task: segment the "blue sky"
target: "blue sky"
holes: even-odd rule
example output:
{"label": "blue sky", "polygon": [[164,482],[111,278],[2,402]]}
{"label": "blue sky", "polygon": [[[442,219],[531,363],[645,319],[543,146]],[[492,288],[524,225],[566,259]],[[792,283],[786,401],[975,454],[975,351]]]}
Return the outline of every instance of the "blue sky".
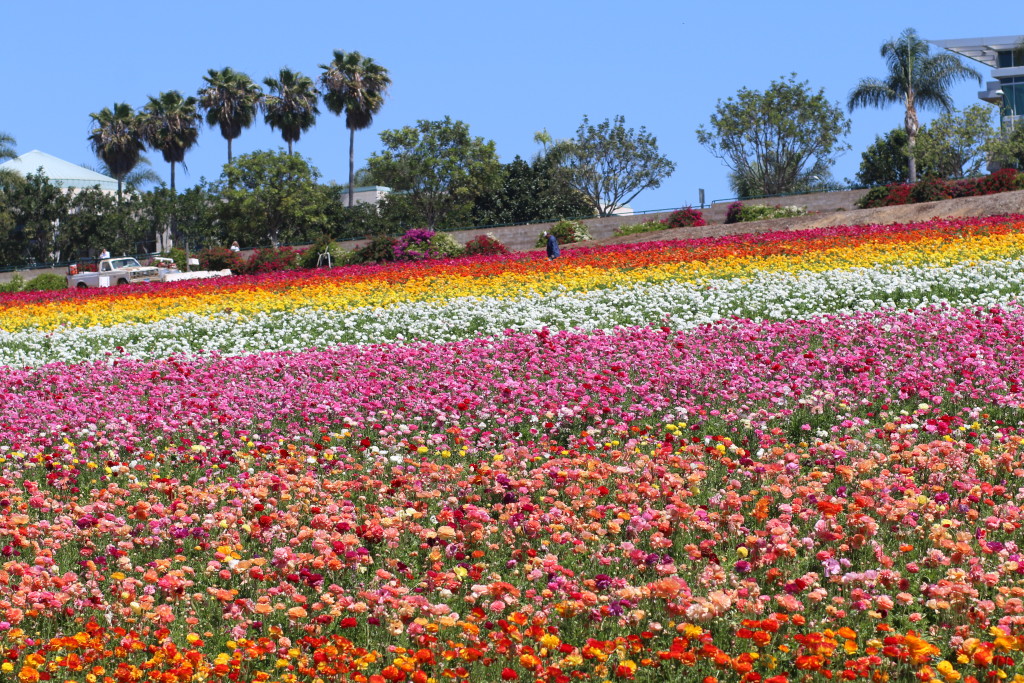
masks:
{"label": "blue sky", "polygon": [[[939,1],[898,3],[869,0],[853,3],[821,1],[635,2],[574,1],[341,3],[324,1],[252,2],[178,0],[174,3],[57,1],[37,4],[2,0],[4,36],[0,41],[0,130],[16,137],[18,153],[37,149],[79,164],[97,164],[87,142],[91,113],[123,101],[140,108],[150,95],[173,89],[195,95],[208,69],[229,66],[260,80],[286,66],[315,78],[335,50],[358,50],[389,69],[393,84],[388,100],[370,129],[356,133],[356,166],[379,147],[379,131],[448,116],[468,122],[472,134],[494,140],[502,161],[535,154],[534,132],[545,128],[556,138],[572,137],[585,114],[596,122],[621,113],[630,127],[644,126],[657,137],[661,151],[676,163],[676,171],[659,189],[643,192],[632,204],[638,210],[670,208],[698,202],[698,188],[705,188],[707,201],[731,197],[725,167],[696,142],[695,128],[707,122],[717,103],[743,86],[762,91],[772,80],[793,73],[841,104],[860,77],[885,75],[878,46],[912,26],[927,40],[1017,34],[1020,26],[1003,27],[998,18],[1015,14],[1009,5]],[[324,181],[347,182],[348,137],[342,120],[322,108],[321,118],[295,147],[321,171]],[[858,110],[852,114],[851,150],[841,157],[832,173],[839,180],[855,176],[862,152],[877,135],[902,124],[902,110],[896,106],[881,110]],[[217,130],[204,126],[198,147],[186,154],[187,173],[178,173],[179,188],[219,176],[227,145]],[[234,154],[285,146],[261,119],[234,142]],[[957,108],[975,104],[979,87],[971,81],[953,91]],[[155,170],[167,180],[170,170],[157,152],[147,152]],[[988,81],[988,68],[972,63]]]}

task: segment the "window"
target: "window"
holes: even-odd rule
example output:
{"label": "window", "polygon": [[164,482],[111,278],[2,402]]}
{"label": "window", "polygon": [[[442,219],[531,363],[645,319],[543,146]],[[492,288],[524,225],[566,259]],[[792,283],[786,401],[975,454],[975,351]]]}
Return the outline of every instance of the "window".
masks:
{"label": "window", "polygon": [[1001,116],[1019,116],[1024,115],[1024,77],[1014,77],[1000,80],[1000,86],[1003,92],[1003,100],[1001,112]]}
{"label": "window", "polygon": [[1024,66],[1024,50],[1002,50],[997,52],[997,68],[1009,68],[1013,67]]}

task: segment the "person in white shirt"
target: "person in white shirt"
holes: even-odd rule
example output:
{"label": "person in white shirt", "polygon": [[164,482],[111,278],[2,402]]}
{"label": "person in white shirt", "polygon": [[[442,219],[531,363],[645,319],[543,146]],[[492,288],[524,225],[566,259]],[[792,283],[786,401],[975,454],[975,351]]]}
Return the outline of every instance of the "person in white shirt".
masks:
{"label": "person in white shirt", "polygon": [[103,248],[99,255],[100,260],[101,259],[106,259],[110,258],[110,254],[108,250],[105,248]]}

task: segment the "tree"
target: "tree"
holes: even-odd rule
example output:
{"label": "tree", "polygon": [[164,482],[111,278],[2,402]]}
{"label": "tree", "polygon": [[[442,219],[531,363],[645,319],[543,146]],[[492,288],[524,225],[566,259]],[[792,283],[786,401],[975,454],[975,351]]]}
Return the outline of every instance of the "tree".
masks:
{"label": "tree", "polygon": [[313,126],[319,113],[317,105],[318,93],[311,78],[283,67],[276,79],[271,77],[265,78],[264,83],[270,91],[261,99],[261,107],[264,113],[265,122],[273,129],[280,130],[282,137],[287,144],[289,155],[293,150],[293,143],[298,141],[303,133]]}
{"label": "tree", "polygon": [[850,124],[839,105],[828,102],[823,89],[813,92],[806,81],[798,82],[794,74],[772,82],[764,92],[743,88],[724,101],[719,100],[710,120],[710,129],[700,126],[696,133],[699,142],[732,171],[734,188],[746,189],[744,196],[771,195],[795,192],[813,183],[814,176],[826,177],[837,156],[850,148],[842,139],[850,131]]}
{"label": "tree", "polygon": [[550,156],[541,154],[531,164],[516,156],[514,160],[502,168],[502,184],[496,192],[485,194],[478,197],[473,210],[473,222],[478,225],[520,223],[567,218],[589,217],[594,215],[593,209],[587,197],[563,181],[562,175],[557,172],[558,168]]}
{"label": "tree", "polygon": [[17,154],[15,150],[16,141],[14,137],[4,132],[0,132],[0,159],[13,159],[17,157]]}
{"label": "tree", "polygon": [[242,130],[252,125],[262,94],[260,87],[246,74],[234,71],[231,67],[226,67],[219,72],[211,68],[203,79],[208,85],[198,91],[198,105],[206,114],[206,121],[211,127],[219,126],[222,136],[227,140],[228,162],[232,161],[232,141],[241,135]]}
{"label": "tree", "polygon": [[184,162],[185,153],[197,143],[201,118],[197,110],[197,100],[193,97],[183,97],[179,91],[162,92],[159,97],[150,97],[143,111],[142,124],[143,137],[149,146],[161,152],[165,161],[171,164],[170,187],[171,191],[175,191],[175,164]]}
{"label": "tree", "polygon": [[[904,128],[895,128],[884,135],[875,137],[875,141],[863,152],[860,166],[855,178],[856,184],[869,187],[909,182],[906,151],[907,137]],[[922,165],[922,173],[926,173]]]}
{"label": "tree", "polygon": [[501,165],[496,155],[494,142],[471,136],[467,123],[446,118],[440,121],[419,120],[416,125],[396,130],[386,130],[379,134],[385,150],[370,157],[368,163],[371,174],[379,182],[405,194],[411,205],[421,214],[426,225],[431,228],[444,227],[458,215],[467,217],[474,201],[480,195],[495,191],[501,179]]}
{"label": "tree", "polygon": [[[638,133],[625,127],[624,117],[618,115],[612,120],[607,119],[596,126],[591,124],[585,115],[574,138],[554,144],[546,153],[565,171],[567,182],[586,197],[594,211],[601,216],[611,216],[615,210],[631,201],[645,189],[659,187],[662,181],[674,172],[675,166],[668,158],[659,154],[656,138],[641,127]],[[545,139],[535,136],[537,140],[546,144]]]}
{"label": "tree", "polygon": [[947,178],[957,178],[981,175],[990,159],[990,142],[997,134],[992,122],[993,107],[982,104],[976,104],[961,110],[952,110],[944,112],[919,133],[916,153],[923,168],[931,170],[921,174]]}
{"label": "tree", "polygon": [[890,104],[903,104],[905,109],[904,128],[908,138],[907,148],[908,176],[911,183],[916,182],[917,176],[915,147],[920,126],[916,108],[940,108],[948,111],[953,105],[948,89],[957,81],[973,79],[981,84],[981,76],[977,71],[961,63],[958,57],[950,53],[930,54],[929,44],[919,37],[914,29],[906,28],[899,37],[882,44],[880,51],[889,71],[884,80],[872,77],[862,79],[849,95],[848,106],[851,111],[858,107],[883,107]]}
{"label": "tree", "polygon": [[70,192],[66,192],[51,182],[40,167],[36,173],[29,173],[23,177],[10,175],[0,179],[10,217],[14,221],[0,247],[0,255],[5,263],[33,263],[52,262],[60,259],[60,232],[68,214]]}
{"label": "tree", "polygon": [[[141,117],[143,136],[149,146],[161,152],[165,161],[170,162],[170,191],[173,196],[176,192],[175,177],[175,167],[178,162],[184,164],[185,153],[197,143],[201,118],[197,108],[197,100],[193,97],[183,97],[179,91],[162,92],[159,97],[150,97]],[[159,234],[158,247],[159,251],[169,251],[171,243],[171,236],[176,228],[175,217],[172,211],[169,225]]]}
{"label": "tree", "polygon": [[125,178],[139,162],[141,154],[145,147],[140,120],[131,106],[125,103],[115,103],[113,109],[105,108],[98,113],[90,113],[94,126],[88,138],[92,150],[103,163],[110,175],[117,179],[118,187],[118,198],[120,199]]}
{"label": "tree", "polygon": [[224,167],[220,179],[213,188],[216,198],[216,210],[223,236],[251,244],[274,244],[323,232],[329,226],[323,200],[326,196],[315,183],[320,173],[299,154],[260,151],[240,156]]}
{"label": "tree", "polygon": [[370,127],[374,115],[378,113],[383,105],[384,97],[391,82],[387,69],[377,64],[370,57],[363,57],[360,53],[335,50],[333,60],[328,64],[319,66],[323,71],[320,77],[320,83],[324,89],[323,98],[328,110],[337,115],[345,114],[347,127],[350,134],[349,161],[349,207],[353,207],[354,197],[354,132]]}

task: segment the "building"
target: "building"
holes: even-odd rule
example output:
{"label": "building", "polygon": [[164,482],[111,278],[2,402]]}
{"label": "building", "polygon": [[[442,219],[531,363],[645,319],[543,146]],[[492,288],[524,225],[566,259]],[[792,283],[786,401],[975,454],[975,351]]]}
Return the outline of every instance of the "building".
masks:
{"label": "building", "polygon": [[[393,190],[383,186],[363,186],[361,187],[355,187],[353,193],[353,205],[368,203],[376,205]],[[342,198],[343,202],[347,207],[348,197],[347,185],[342,188]]]}
{"label": "building", "polygon": [[92,170],[63,160],[38,150],[33,150],[1,164],[0,169],[13,171],[23,176],[42,170],[50,182],[65,189],[84,189],[96,187],[105,192],[117,193],[117,183],[115,179]]}
{"label": "building", "polygon": [[934,45],[988,66],[992,69],[991,74],[995,80],[987,82],[986,89],[978,93],[979,99],[1000,107],[1003,128],[1013,127],[1020,123],[1019,119],[1024,115],[1024,41],[1024,34],[992,37],[928,41]]}

